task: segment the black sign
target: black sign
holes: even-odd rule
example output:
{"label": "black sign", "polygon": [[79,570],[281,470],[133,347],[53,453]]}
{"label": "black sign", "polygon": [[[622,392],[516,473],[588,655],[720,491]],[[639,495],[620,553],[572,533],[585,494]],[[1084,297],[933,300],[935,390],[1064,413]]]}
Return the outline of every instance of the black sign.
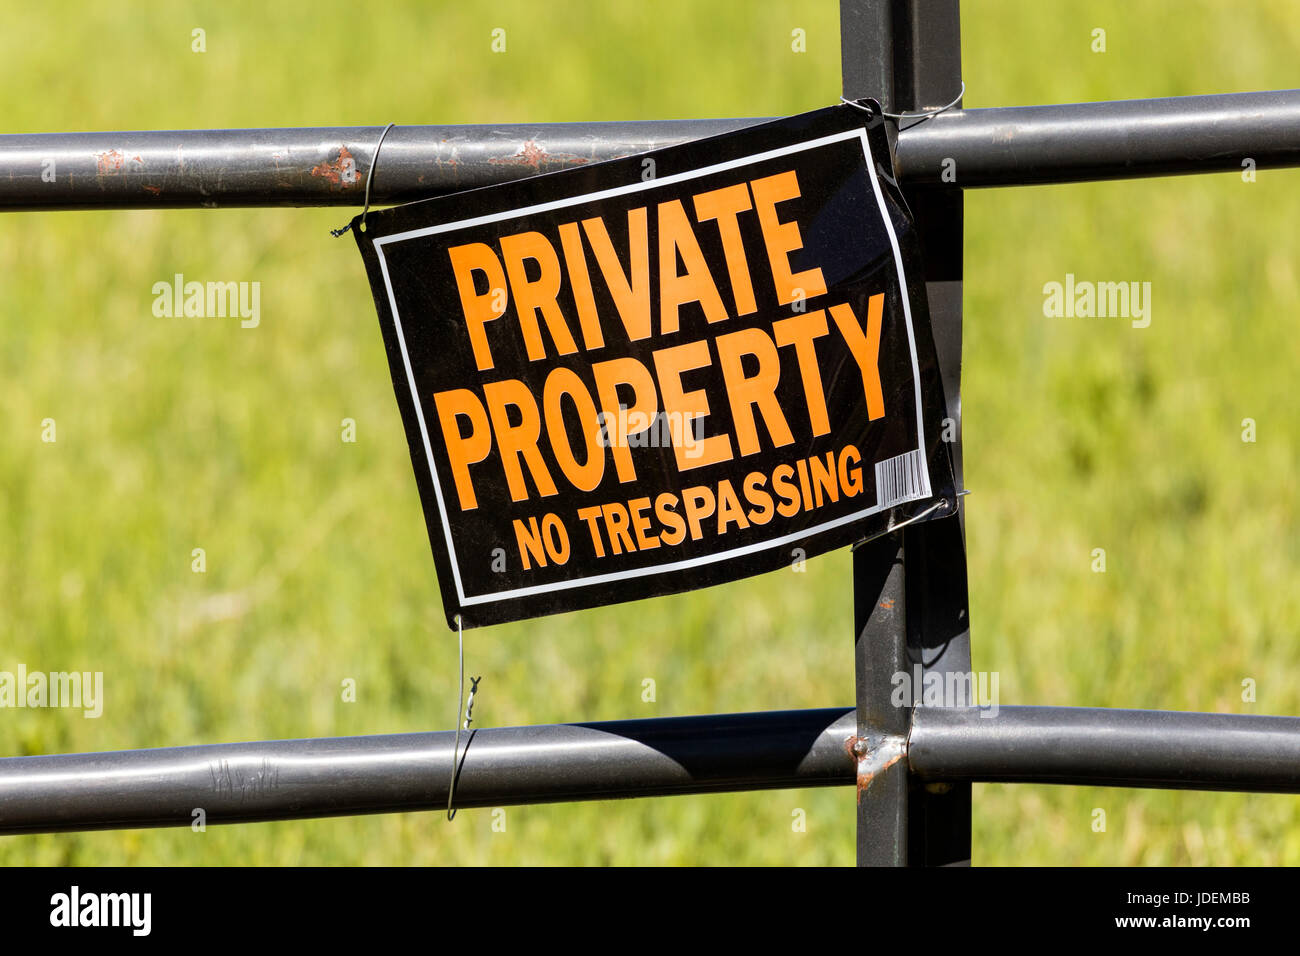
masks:
{"label": "black sign", "polygon": [[872,535],[917,515],[952,513],[952,475],[941,419],[944,410],[913,225],[894,183],[883,126],[862,108],[839,106],[664,150],[371,213],[356,235],[372,284],[450,624],[458,613],[467,627],[699,588],[786,566]]}

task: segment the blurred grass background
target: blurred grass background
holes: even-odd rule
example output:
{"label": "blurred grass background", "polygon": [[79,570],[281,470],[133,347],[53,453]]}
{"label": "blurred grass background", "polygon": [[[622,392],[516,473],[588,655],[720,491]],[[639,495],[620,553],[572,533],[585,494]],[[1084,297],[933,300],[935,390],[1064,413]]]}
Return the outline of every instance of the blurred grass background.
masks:
{"label": "blurred grass background", "polygon": [[[455,641],[440,623],[431,559],[369,291],[353,243],[328,238],[343,210],[7,213],[0,230],[0,670],[103,670],[106,702],[99,721],[61,710],[0,710],[0,755],[106,750],[285,737],[381,733],[450,727],[456,704]],[[1300,714],[1300,430],[1296,402],[1300,171],[1261,171],[1252,185],[1233,175],[967,193],[964,403],[974,667],[1001,673],[1001,702]],[[86,4],[9,5],[0,39],[0,121],[5,132],[230,127],[552,121],[788,114],[833,103],[839,94],[838,20],[834,2],[480,3],[205,2]],[[789,571],[708,591],[474,632],[467,640],[470,673],[486,675],[474,713],[483,726],[851,704],[849,555],[839,552]],[[504,832],[493,832],[491,811],[402,815],[186,830],[0,837],[0,864],[217,864],[850,864],[854,848],[850,789],[509,808]],[[964,2],[963,49],[968,107],[1295,88],[1300,10],[1294,2]],[[978,864],[1300,864],[1300,804],[1294,797],[976,786],[973,860]],[[151,285],[178,272],[194,279],[262,282],[262,325],[246,331],[230,320],[153,318]],[[1044,319],[1042,285],[1077,278],[1152,283],[1152,326],[1139,330],[1118,319]],[[356,419],[358,442],[340,442],[341,419]],[[191,572],[191,549],[206,549],[207,573]],[[42,419],[57,420],[57,443],[40,441]],[[1107,573],[1092,573],[1092,548],[1106,549]],[[494,27],[506,29],[507,52],[490,52]],[[791,52],[792,29],[806,30],[807,53]],[[1240,440],[1245,417],[1257,421],[1258,442]],[[206,30],[206,53],[191,52],[193,28]],[[1106,30],[1107,52],[1091,52],[1093,29]],[[1257,700],[1242,701],[1242,679],[1257,681]],[[355,679],[357,702],[343,703],[340,685]],[[643,679],[656,680],[656,702],[642,702]],[[1107,831],[1093,832],[1094,808],[1106,810]],[[795,809],[806,811],[806,833],[791,828]]]}

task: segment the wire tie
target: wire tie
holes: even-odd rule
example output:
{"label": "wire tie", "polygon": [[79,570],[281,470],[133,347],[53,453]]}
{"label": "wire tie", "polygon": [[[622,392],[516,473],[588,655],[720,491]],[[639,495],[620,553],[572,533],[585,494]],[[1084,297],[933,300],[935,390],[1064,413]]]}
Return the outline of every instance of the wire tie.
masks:
{"label": "wire tie", "polygon": [[[365,224],[370,202],[371,187],[377,168],[380,150],[386,136],[395,124],[389,123],[380,135],[372,157],[370,168],[366,175],[366,180],[363,211],[360,215],[361,225],[361,231],[365,232]],[[337,238],[354,228],[357,219],[355,218],[337,229],[331,229],[330,233],[333,237]]]}

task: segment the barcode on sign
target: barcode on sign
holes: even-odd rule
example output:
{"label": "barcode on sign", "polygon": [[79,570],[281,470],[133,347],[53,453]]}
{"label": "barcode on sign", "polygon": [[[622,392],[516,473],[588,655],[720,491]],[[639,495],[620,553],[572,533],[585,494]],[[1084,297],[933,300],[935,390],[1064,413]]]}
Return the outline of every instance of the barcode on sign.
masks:
{"label": "barcode on sign", "polygon": [[874,465],[878,507],[886,508],[900,502],[928,497],[930,492],[926,462],[919,450],[914,450],[877,463]]}

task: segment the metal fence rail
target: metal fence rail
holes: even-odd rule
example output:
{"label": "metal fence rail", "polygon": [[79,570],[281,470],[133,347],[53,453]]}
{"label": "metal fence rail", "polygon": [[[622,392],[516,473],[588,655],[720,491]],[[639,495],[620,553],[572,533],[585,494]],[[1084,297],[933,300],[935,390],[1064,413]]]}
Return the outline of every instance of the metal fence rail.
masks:
{"label": "metal fence rail", "polygon": [[[442,809],[447,805],[454,732],[210,745],[122,752],[0,758],[0,834],[117,828],[191,826],[199,809],[210,824]],[[464,736],[455,805],[464,808],[853,784],[858,772],[854,710],[841,708],[477,730]],[[877,768],[895,758],[924,783],[991,781],[1300,793],[1300,718],[1052,707],[922,708],[915,709],[905,738],[876,740]],[[873,779],[858,779],[860,789],[869,794]]]}
{"label": "metal fence rail", "polygon": [[1300,793],[1300,717],[1290,717],[1059,707],[1002,707],[994,718],[974,708],[921,708],[914,710],[908,753],[910,771],[925,780],[1038,783],[1176,789]]}
{"label": "metal fence rail", "polygon": [[[947,187],[1007,186],[1238,170],[1247,156],[1262,168],[1300,165],[1300,90],[1078,104],[955,110],[901,130],[897,143],[897,168],[904,184]],[[360,205],[381,127],[22,134],[0,135],[0,210]],[[383,167],[372,188],[373,203],[398,203],[610,159],[735,130],[764,120],[758,118],[485,126],[397,126],[385,138]],[[956,176],[943,177],[947,160]]]}
{"label": "metal fence rail", "polygon": [[[191,825],[194,809],[203,809],[208,824],[447,808],[455,733],[445,732],[228,744],[92,754],[0,758],[0,833]],[[853,761],[844,744],[853,732],[852,710],[833,709],[489,729],[463,734],[455,800],[457,808],[845,784],[853,781]]]}

